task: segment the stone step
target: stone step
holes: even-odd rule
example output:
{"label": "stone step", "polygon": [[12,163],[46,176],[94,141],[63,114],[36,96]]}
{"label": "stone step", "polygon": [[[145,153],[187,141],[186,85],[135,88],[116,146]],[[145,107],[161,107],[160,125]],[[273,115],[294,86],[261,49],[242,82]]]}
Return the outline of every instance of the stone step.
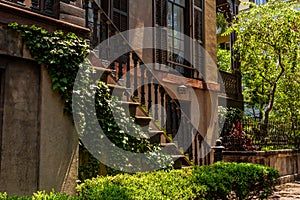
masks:
{"label": "stone step", "polygon": [[124,95],[125,90],[126,92],[126,87],[121,86],[114,84],[107,84],[110,90],[110,93],[114,96],[118,97],[118,98],[122,99]]}
{"label": "stone step", "polygon": [[174,169],[181,169],[183,165],[183,161],[185,157],[184,155],[171,155],[171,156],[174,161],[174,166],[173,164]]}
{"label": "stone step", "polygon": [[194,165],[192,163],[185,155],[179,154],[181,155],[171,155],[171,156],[174,161],[174,167],[175,169],[190,168]]}
{"label": "stone step", "polygon": [[166,152],[170,155],[182,155],[182,154],[179,150],[175,143],[162,143],[160,144],[161,146],[164,150],[164,152]]}
{"label": "stone step", "polygon": [[99,77],[101,81],[107,83],[108,83],[109,75],[111,74],[111,70],[106,68],[94,66],[93,67],[96,71],[95,76],[94,74],[95,78],[99,79]]}
{"label": "stone step", "polygon": [[132,117],[135,117],[136,115],[136,110],[139,105],[140,107],[140,103],[136,102],[121,101],[121,103],[123,107],[127,113],[128,114]]}
{"label": "stone step", "polygon": [[162,139],[161,138],[164,133],[163,131],[159,130],[151,130],[149,131],[150,137],[150,142],[153,143],[161,143],[162,141]]}
{"label": "stone step", "polygon": [[135,116],[135,122],[142,127],[143,127],[147,129],[149,128],[149,124],[152,119],[151,117],[145,116]]}

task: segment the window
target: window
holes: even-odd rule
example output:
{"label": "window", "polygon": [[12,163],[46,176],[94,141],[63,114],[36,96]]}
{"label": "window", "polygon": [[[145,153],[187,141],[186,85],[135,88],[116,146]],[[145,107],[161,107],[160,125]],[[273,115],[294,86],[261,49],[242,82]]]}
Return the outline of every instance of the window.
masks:
{"label": "window", "polygon": [[189,50],[188,45],[184,41],[184,34],[189,36],[188,29],[187,25],[188,25],[189,12],[188,5],[186,0],[168,0],[167,27],[168,25],[168,40],[167,44],[168,48],[168,65],[182,74],[189,77],[191,76],[191,71],[189,65],[190,65],[184,58],[189,55]]}
{"label": "window", "polygon": [[[203,44],[203,9],[203,0],[195,0],[191,1],[185,0],[155,0],[155,25],[158,27],[168,27],[168,32],[163,29],[159,33],[155,33],[156,37],[155,50],[155,62],[165,64],[172,68],[176,70],[183,75],[190,78],[195,77],[195,71],[189,60],[184,58],[190,57],[191,61],[194,57],[200,57],[200,54],[194,51],[191,43],[184,42],[184,35],[186,35],[196,39],[200,44]],[[160,47],[167,47],[168,52],[160,50]],[[193,21],[192,27],[190,22]],[[192,51],[194,52],[192,56]]]}
{"label": "window", "polygon": [[183,64],[184,50],[184,36],[178,33],[182,33],[184,34],[185,25],[184,20],[185,4],[185,0],[169,0],[168,3],[168,12],[167,23],[169,31],[168,32],[168,59],[169,61],[173,61],[177,63]]}

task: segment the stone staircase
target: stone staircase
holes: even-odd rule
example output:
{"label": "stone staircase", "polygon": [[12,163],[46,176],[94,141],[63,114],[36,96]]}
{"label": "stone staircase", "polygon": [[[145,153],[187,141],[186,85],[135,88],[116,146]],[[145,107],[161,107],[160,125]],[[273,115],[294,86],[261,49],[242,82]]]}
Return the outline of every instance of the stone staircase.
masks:
{"label": "stone staircase", "polygon": [[[110,89],[111,94],[115,96],[119,99],[121,103],[124,107],[127,115],[133,117],[137,125],[141,126],[143,131],[147,134],[149,139],[151,143],[155,144],[159,144],[164,150],[166,152],[171,156],[174,161],[174,168],[177,169],[190,167],[194,164],[190,161],[189,156],[184,155],[184,153],[180,149],[166,133],[162,130],[160,128],[155,121],[147,112],[145,109],[145,106],[140,103],[138,98],[134,98],[132,94],[129,94],[130,89],[124,86],[121,86],[116,79],[114,70],[105,68],[103,66],[100,62],[92,62],[98,59],[94,55],[94,59],[90,57],[93,66],[96,71],[102,74],[100,80],[106,83]],[[93,54],[89,55],[93,57]]]}
{"label": "stone staircase", "polygon": [[[143,67],[142,60],[134,50],[130,50],[127,54],[122,56],[114,61],[110,56],[114,54],[116,50],[124,48],[131,49],[126,38],[120,44],[113,44],[105,49],[95,49],[94,54],[90,54],[89,59],[96,70],[102,74],[101,80],[108,85],[112,94],[118,97],[127,112],[128,116],[134,117],[136,123],[141,126],[143,130],[148,136],[149,140],[153,143],[159,144],[172,156],[175,163],[174,168],[190,167],[194,164],[190,160],[193,156],[190,149],[184,152],[172,139],[177,133],[180,118],[180,114],[176,116],[175,112],[171,114],[171,103],[174,109],[180,110],[179,106],[174,104],[175,100],[172,99],[166,91],[153,80],[153,77],[149,76],[150,71]],[[94,22],[88,25],[92,31],[90,41],[93,48],[103,41],[109,41],[111,36],[120,35],[120,32],[113,22],[103,9],[95,2],[87,2],[86,12],[93,13],[95,16],[87,15],[87,21]],[[164,113],[155,106],[158,104],[167,107],[168,112]],[[190,125],[186,129],[185,134],[190,135],[194,134]],[[141,87],[132,92],[131,88],[137,88],[138,82],[141,82]],[[143,86],[144,80],[150,80],[150,84]],[[109,68],[104,67],[111,60]],[[154,106],[154,111],[150,111],[151,106]],[[126,71],[131,73],[123,74]],[[166,119],[165,124],[162,119]],[[186,152],[189,156],[184,156]]]}

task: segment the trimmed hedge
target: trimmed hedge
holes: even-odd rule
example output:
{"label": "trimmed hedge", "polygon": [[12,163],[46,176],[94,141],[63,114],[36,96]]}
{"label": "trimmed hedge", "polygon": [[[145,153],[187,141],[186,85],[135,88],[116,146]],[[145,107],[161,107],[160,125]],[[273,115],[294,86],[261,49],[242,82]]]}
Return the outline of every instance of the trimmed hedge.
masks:
{"label": "trimmed hedge", "polygon": [[210,166],[196,167],[192,169],[174,170],[167,172],[163,171],[159,171],[148,173],[140,173],[133,175],[126,174],[120,175],[94,178],[86,181],[77,187],[79,196],[82,199],[144,199],[163,199],[229,199],[233,198],[246,199],[251,199],[254,195],[262,199],[267,197],[273,192],[274,188],[278,183],[279,172],[272,168],[260,165],[247,163],[226,163],[220,162]]}
{"label": "trimmed hedge", "polygon": [[278,183],[279,172],[272,168],[260,165],[247,163],[228,163],[220,162],[210,166],[206,166],[196,167],[189,169],[149,172],[145,173],[138,173],[133,175],[129,174],[119,174],[115,176],[108,176],[95,178],[86,180],[81,184],[77,186],[78,196],[69,196],[65,194],[61,194],[52,192],[49,195],[44,192],[37,192],[31,197],[24,198],[10,197],[0,193],[0,199],[27,199],[40,200],[44,199],[53,200],[65,200],[69,199],[74,200],[87,200],[91,199],[104,200],[133,200],[146,199],[150,200],[195,199],[199,200],[202,199],[252,199],[253,196],[263,199],[270,195]]}
{"label": "trimmed hedge", "polygon": [[87,180],[82,184],[78,186],[79,197],[83,199],[119,200],[132,199],[140,200],[145,199],[181,199],[194,199],[198,197],[204,199],[206,192],[206,187],[202,185],[196,185],[193,180],[192,170],[173,170],[168,172],[162,171],[143,173],[138,173],[134,175],[124,174],[120,174],[115,176],[101,177],[90,179],[92,180]]}

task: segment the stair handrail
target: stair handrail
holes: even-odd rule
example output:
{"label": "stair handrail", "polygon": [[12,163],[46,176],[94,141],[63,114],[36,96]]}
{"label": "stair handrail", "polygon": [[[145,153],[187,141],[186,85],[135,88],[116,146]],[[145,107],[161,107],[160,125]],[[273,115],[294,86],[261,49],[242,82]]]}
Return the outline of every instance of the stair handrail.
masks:
{"label": "stair handrail", "polygon": [[[114,28],[116,31],[128,46],[130,47],[131,51],[130,53],[133,55],[133,60],[139,61],[142,62],[142,60],[140,57],[132,47],[127,39],[117,27],[111,19],[106,13],[103,8],[95,2],[93,3],[96,3],[97,5],[101,12],[104,16],[109,22],[109,24],[113,26],[113,30]],[[194,126],[191,122],[191,121],[190,117],[187,116],[185,112],[181,112],[183,118],[185,118],[189,125],[191,134],[193,134],[193,130],[196,130],[194,134],[195,134],[195,137],[200,136],[201,136],[201,139],[205,139],[204,138],[198,129],[199,128],[194,127]],[[159,82],[155,76],[153,76],[154,80],[159,83]],[[180,105],[175,101],[174,102],[180,109]],[[126,90],[126,92],[130,94],[129,91]],[[107,40],[109,40],[110,37],[108,36]],[[116,79],[116,83],[118,83]],[[117,78],[115,77],[114,77],[115,79]],[[161,87],[163,87],[162,84]],[[159,127],[162,128],[164,127]],[[109,26],[108,28],[110,28]]]}

